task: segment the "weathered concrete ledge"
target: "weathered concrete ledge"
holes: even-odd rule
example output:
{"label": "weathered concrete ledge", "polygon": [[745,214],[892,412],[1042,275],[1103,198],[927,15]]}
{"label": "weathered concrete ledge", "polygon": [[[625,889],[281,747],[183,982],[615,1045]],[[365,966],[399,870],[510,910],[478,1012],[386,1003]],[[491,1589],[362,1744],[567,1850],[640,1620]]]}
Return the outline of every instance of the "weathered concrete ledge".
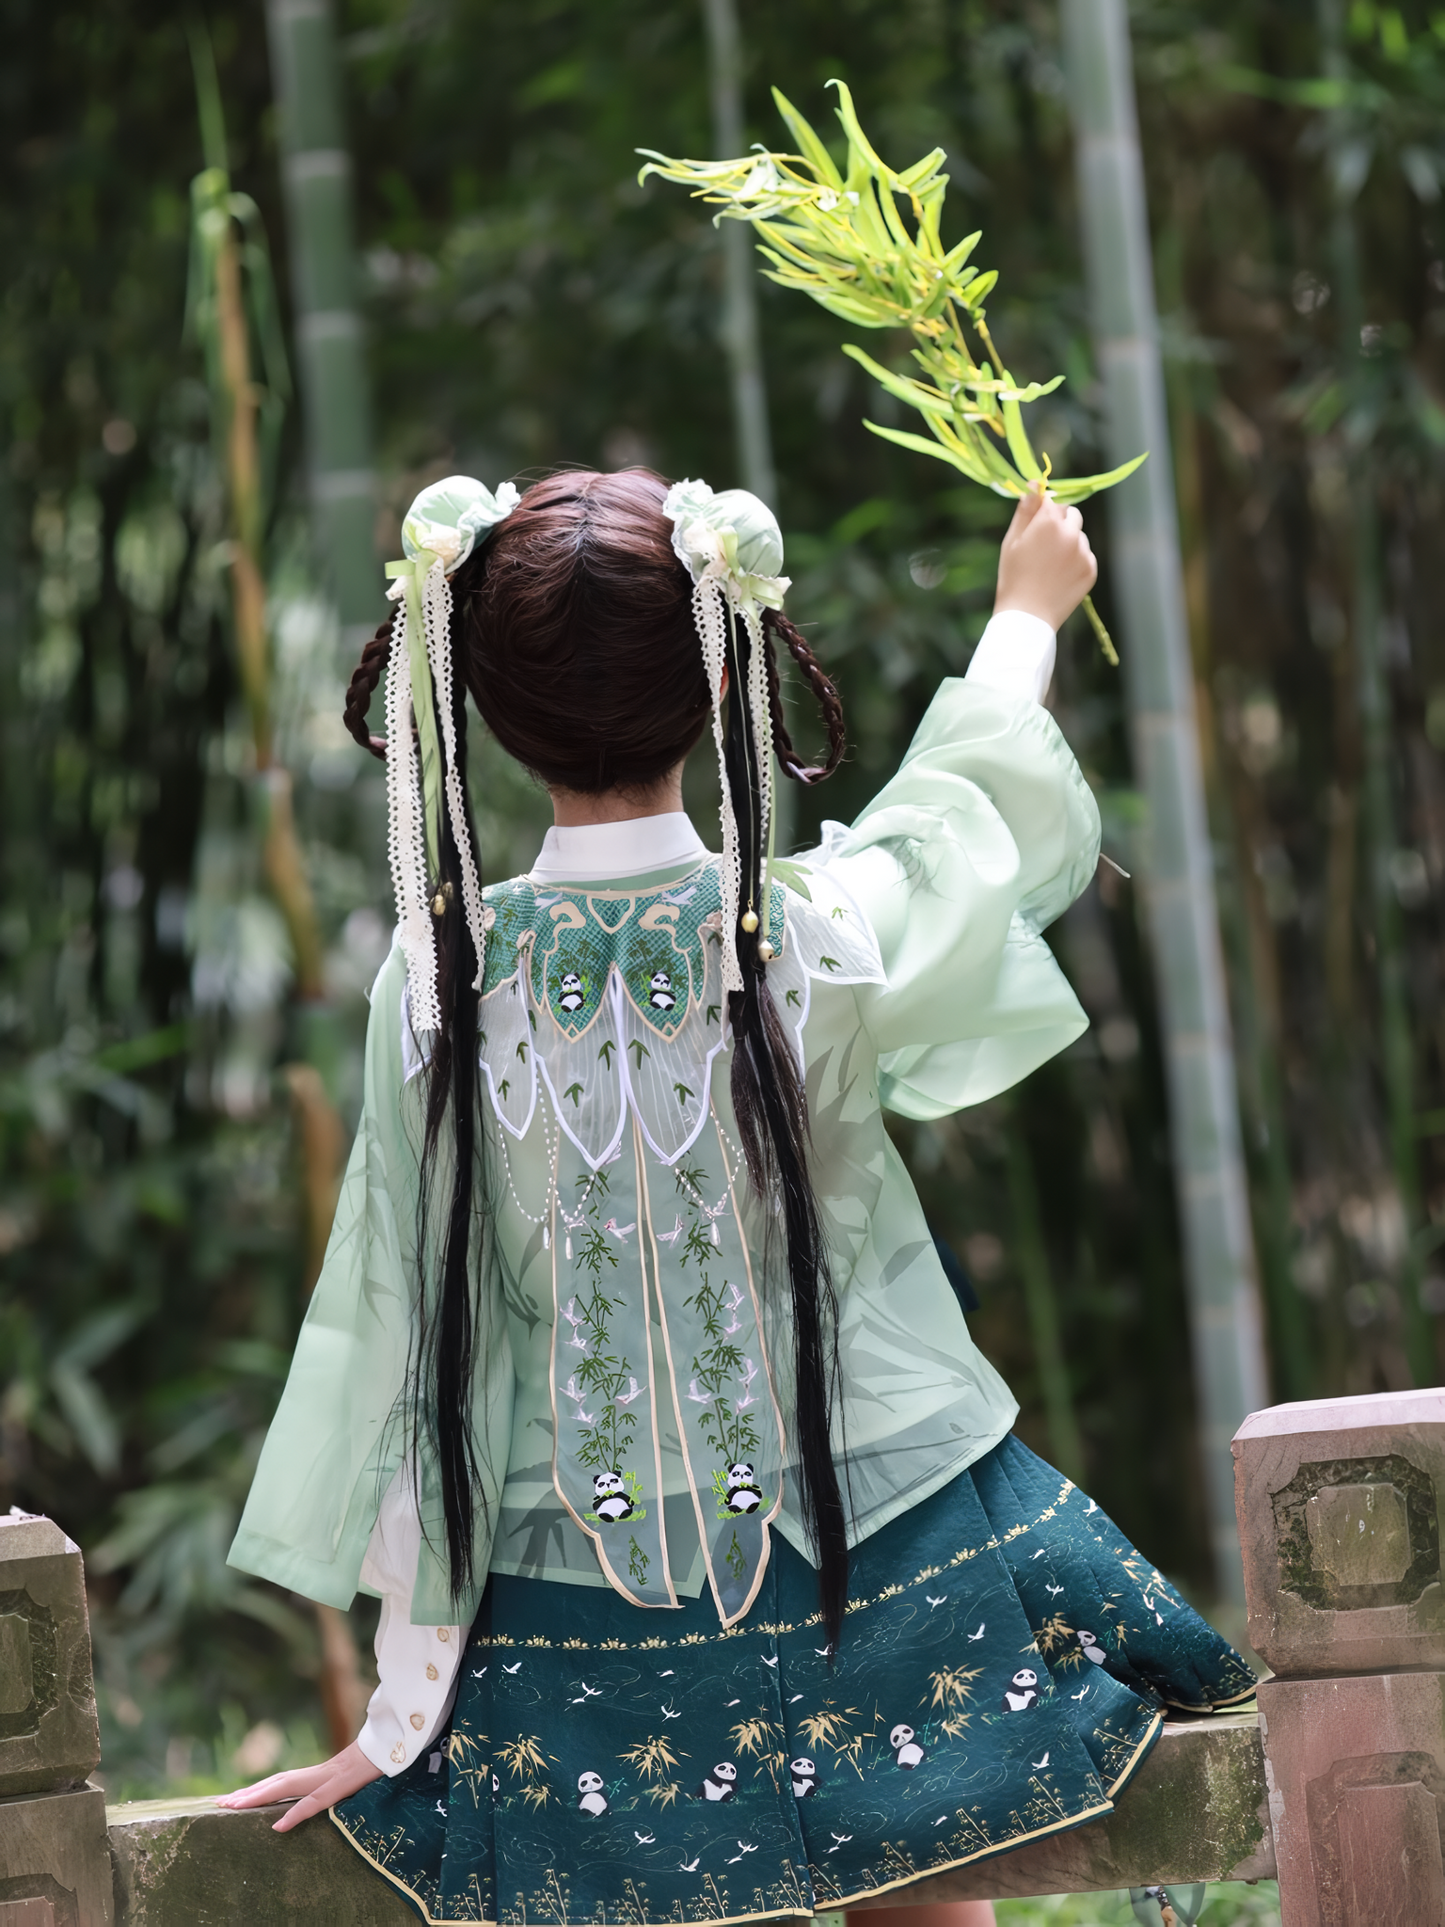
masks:
{"label": "weathered concrete ledge", "polygon": [[350,1848],[330,1819],[318,1817],[292,1833],[278,1835],[271,1830],[283,1807],[260,1808],[238,1813],[217,1808],[210,1799],[130,1803],[106,1809],[115,1878],[115,1927],[278,1927],[415,1927],[417,1913]]}
{"label": "weathered concrete ledge", "polygon": [[[915,1901],[1106,1891],[1163,1880],[1272,1879],[1275,1869],[1258,1724],[1253,1712],[1167,1724],[1153,1752],[1108,1819],[1034,1843],[1013,1853],[918,1884],[907,1895]],[[237,1814],[194,1801],[125,1804],[107,1809],[109,1834],[116,1871],[116,1927],[255,1927],[262,1922],[295,1927],[398,1927],[418,1917],[351,1849],[330,1822],[319,1819],[286,1836],[271,1831],[278,1807]]]}

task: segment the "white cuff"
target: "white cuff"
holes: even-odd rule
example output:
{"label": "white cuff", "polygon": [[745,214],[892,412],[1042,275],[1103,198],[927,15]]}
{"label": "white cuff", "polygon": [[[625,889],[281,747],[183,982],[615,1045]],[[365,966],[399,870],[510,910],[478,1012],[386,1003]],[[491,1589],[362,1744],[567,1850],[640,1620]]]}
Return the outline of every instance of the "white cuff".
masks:
{"label": "white cuff", "polygon": [[462,1653],[463,1629],[459,1627],[412,1626],[405,1617],[408,1601],[389,1597],[384,1599],[376,1643],[379,1684],[369,1703],[367,1718],[357,1742],[366,1757],[388,1777],[402,1772],[430,1747],[451,1711]]}
{"label": "white cuff", "polygon": [[1056,655],[1056,634],[1043,619],[1017,609],[995,613],[987,624],[965,674],[965,680],[1010,695],[1042,703],[1052,678]]}
{"label": "white cuff", "polygon": [[411,1625],[410,1618],[416,1568],[421,1544],[421,1530],[412,1483],[405,1467],[397,1472],[383,1497],[362,1567],[362,1579],[383,1597],[375,1645],[379,1681],[357,1743],[370,1762],[389,1777],[401,1772],[429,1747],[451,1711],[466,1629],[459,1626]]}

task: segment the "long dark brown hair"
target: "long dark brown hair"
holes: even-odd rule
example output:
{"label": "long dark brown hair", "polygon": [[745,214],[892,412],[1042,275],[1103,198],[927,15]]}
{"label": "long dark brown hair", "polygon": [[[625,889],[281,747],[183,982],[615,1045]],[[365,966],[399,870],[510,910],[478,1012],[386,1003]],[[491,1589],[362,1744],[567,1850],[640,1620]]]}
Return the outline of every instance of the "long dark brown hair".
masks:
{"label": "long dark brown hair", "polygon": [[[455,715],[460,759],[465,755],[465,688],[501,745],[548,786],[586,793],[647,790],[678,765],[697,742],[710,716],[710,694],[692,614],[692,583],[672,548],[664,481],[647,470],[564,472],[537,483],[452,578]],[[415,1423],[438,1465],[452,1590],[456,1598],[474,1589],[474,1520],[483,1498],[471,1412],[477,1326],[473,1262],[479,1096],[475,956],[461,906],[461,870],[455,842],[444,830],[436,892],[447,907],[437,922],[441,1024],[427,1068],[417,1248],[421,1277],[416,1348],[409,1378]],[[830,1641],[837,1643],[847,1599],[846,1519],[831,1443],[838,1389],[837,1304],[808,1158],[808,1118],[804,1084],[768,987],[759,939],[739,924],[736,938],[745,987],[730,996],[733,1103],[753,1192],[784,1234],[794,1344],[795,1442],[804,1523],[818,1561],[821,1612]],[[802,635],[782,613],[769,610],[762,625],[770,712],[779,762],[789,778],[811,784],[833,773],[845,749],[841,702]],[[740,833],[744,903],[760,900],[764,847],[748,696],[750,636],[736,623],[730,637],[724,771]],[[785,645],[820,705],[829,742],[821,765],[803,765],[789,736],[780,695],[777,643]],[[369,642],[346,693],[345,722],[360,744],[383,757],[387,746],[367,729],[368,705],[391,651],[390,621]],[[438,1152],[448,1151],[451,1182],[438,1240],[429,1237]]]}

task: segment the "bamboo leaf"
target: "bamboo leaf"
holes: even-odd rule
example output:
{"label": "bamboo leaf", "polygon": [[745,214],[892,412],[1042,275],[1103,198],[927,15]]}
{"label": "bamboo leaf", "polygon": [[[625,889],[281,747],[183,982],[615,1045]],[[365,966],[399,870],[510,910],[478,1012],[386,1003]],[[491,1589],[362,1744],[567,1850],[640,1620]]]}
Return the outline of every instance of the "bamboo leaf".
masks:
{"label": "bamboo leaf", "polygon": [[771,89],[775,105],[793,137],[816,172],[819,179],[839,193],[843,192],[843,181],[824,144],[811,126],[777,87]]}
{"label": "bamboo leaf", "polygon": [[909,432],[892,429],[876,424],[865,418],[863,425],[872,433],[899,446],[943,460],[975,480],[985,481],[986,477],[979,470],[977,464],[969,460],[962,450],[951,449],[940,443]]}
{"label": "bamboo leaf", "polygon": [[1149,456],[1147,450],[1128,462],[1108,472],[1088,477],[1071,479],[1049,478],[1049,492],[1052,498],[1068,505],[1076,504],[1095,493],[1116,485],[1135,472]]}
{"label": "bamboo leaf", "polygon": [[947,398],[933,392],[911,378],[897,375],[882,367],[855,344],[848,343],[843,346],[843,352],[862,366],[888,391],[911,406],[929,414],[952,416],[954,406]]}
{"label": "bamboo leaf", "polygon": [[999,393],[1001,401],[1027,404],[1055,391],[1067,379],[1061,374],[1046,383],[1032,383],[1023,388],[1000,386]]}
{"label": "bamboo leaf", "polygon": [[835,112],[849,140],[851,149],[865,162],[872,173],[891,182],[893,178],[892,173],[872,148],[858,121],[850,89],[844,81],[831,78],[825,85],[837,91],[839,99]]}
{"label": "bamboo leaf", "polygon": [[955,276],[968,260],[983,235],[981,230],[976,230],[957,245],[945,255],[943,265],[946,271]]}
{"label": "bamboo leaf", "polygon": [[936,147],[930,154],[894,178],[898,187],[911,193],[917,193],[922,185],[930,181],[939,166],[946,158],[945,150]]}
{"label": "bamboo leaf", "polygon": [[1042,473],[1024,425],[1018,401],[1009,398],[1013,391],[1009,390],[1002,395],[1004,425],[1010,452],[1021,473],[1030,481],[1039,479]]}

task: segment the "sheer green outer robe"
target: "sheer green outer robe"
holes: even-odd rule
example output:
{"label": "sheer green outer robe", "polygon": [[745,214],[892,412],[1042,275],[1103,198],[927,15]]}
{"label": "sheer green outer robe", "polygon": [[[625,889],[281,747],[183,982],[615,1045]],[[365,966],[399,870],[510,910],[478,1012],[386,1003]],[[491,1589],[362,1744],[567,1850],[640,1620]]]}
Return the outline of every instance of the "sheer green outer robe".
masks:
{"label": "sheer green outer robe", "polygon": [[[942,684],[897,774],[851,828],[828,824],[821,848],[799,859],[807,908],[789,893],[788,930],[848,905],[875,938],[883,982],[812,982],[801,1033],[814,1135],[813,1174],[832,1244],[855,1543],[920,1501],[990,1450],[1010,1428],[1017,1408],[1001,1378],[974,1348],[942,1270],[910,1181],[882,1126],[881,1106],[916,1119],[937,1118],[1003,1091],[1078,1036],[1087,1021],[1040,934],[1087,883],[1098,859],[1099,824],[1095,802],[1055,722],[1039,705],[956,679]],[[404,964],[394,950],[373,988],[362,1115],[324,1264],[230,1556],[232,1564],[339,1608],[351,1603],[380,1501],[407,1453],[399,1406],[412,1334],[419,1100],[403,1035]],[[484,1330],[473,1405],[485,1476],[476,1566],[586,1584],[606,1583],[575,1524],[548,1531],[521,1557],[508,1526],[546,1494],[518,1489],[552,1411],[552,1304],[525,1283],[537,1225],[512,1205],[546,1174],[545,1104],[525,1136],[508,1144],[507,1184],[496,1166],[497,1116],[487,1116],[489,1215],[481,1258]],[[424,1534],[410,1607],[414,1623],[466,1622],[477,1601],[452,1602],[435,1547],[443,1544],[435,1485],[425,1461],[419,1479]],[[711,1105],[723,1134],[732,1125],[723,1052],[712,1064]],[[702,1573],[680,1547],[671,1559],[676,1593],[697,1593]],[[784,1346],[768,1333],[783,1425],[789,1420]],[[806,1553],[798,1518],[786,1490],[774,1525]],[[646,882],[658,890],[685,882],[683,874]]]}

